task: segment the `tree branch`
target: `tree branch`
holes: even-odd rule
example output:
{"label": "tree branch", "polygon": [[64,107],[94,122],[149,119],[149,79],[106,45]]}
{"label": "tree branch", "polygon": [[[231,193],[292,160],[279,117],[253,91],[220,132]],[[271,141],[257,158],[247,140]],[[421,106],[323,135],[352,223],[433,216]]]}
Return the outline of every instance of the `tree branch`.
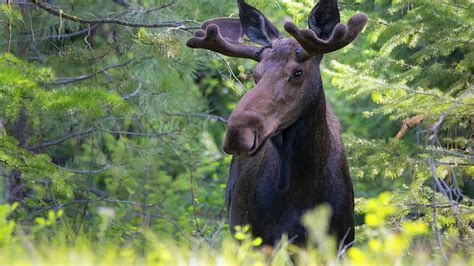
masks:
{"label": "tree branch", "polygon": [[474,163],[461,163],[449,162],[436,161],[434,162],[436,165],[440,165],[457,166],[474,166]]}
{"label": "tree branch", "polygon": [[[410,203],[408,204],[402,204],[398,205],[401,207],[418,208],[435,208],[439,209],[452,208],[452,205],[450,204],[439,205],[433,206],[433,204],[424,204],[414,203]],[[474,212],[468,207],[458,206],[461,208],[463,208],[469,212]]]}
{"label": "tree branch", "polygon": [[109,163],[101,168],[96,170],[78,170],[65,168],[57,166],[59,168],[65,171],[77,174],[85,174],[89,175],[102,173],[103,172],[110,168],[111,166]]}
{"label": "tree branch", "polygon": [[215,120],[227,124],[227,119],[223,117],[215,115],[206,114],[202,114],[184,113],[171,113],[165,112],[166,115],[171,116],[190,117],[202,118],[211,120]]}
{"label": "tree branch", "polygon": [[113,2],[119,5],[120,5],[125,8],[129,8],[130,6],[130,4],[124,0],[113,0]]}
{"label": "tree branch", "polygon": [[58,205],[35,207],[37,206],[29,206],[27,207],[43,210],[51,209],[58,210],[66,206],[71,205],[85,203],[92,203],[105,202],[119,204],[125,204],[142,207],[148,207],[146,208],[154,207],[158,207],[163,204],[161,203],[143,203],[132,201],[127,200],[123,200],[104,198],[101,198],[97,199],[90,199],[76,200],[68,202],[57,204]]}
{"label": "tree branch", "polygon": [[162,132],[158,133],[154,133],[150,134],[134,132],[125,131],[115,130],[117,131],[111,130],[109,130],[104,128],[100,128],[99,130],[107,133],[114,134],[131,136],[148,137],[161,137],[172,134],[181,133],[178,131]]}
{"label": "tree branch", "polygon": [[104,73],[109,70],[126,66],[132,62],[132,60],[131,60],[126,61],[126,62],[105,67],[102,69],[94,73],[88,74],[83,75],[76,77],[58,78],[57,80],[50,83],[44,84],[43,85],[57,86],[61,85],[65,85],[81,81],[92,78],[98,74],[100,74]]}
{"label": "tree branch", "polygon": [[454,206],[453,200],[450,193],[446,190],[447,186],[441,184],[436,172],[437,168],[435,156],[435,148],[437,143],[439,143],[438,138],[438,132],[441,126],[445,121],[448,116],[456,107],[460,105],[464,95],[458,98],[453,105],[440,116],[438,120],[429,130],[430,133],[429,138],[429,144],[432,148],[431,149],[431,155],[428,159],[430,170],[432,177],[432,191],[431,200],[433,221],[433,225],[435,233],[437,244],[440,250],[442,256],[445,261],[448,261],[448,259],[441,241],[440,231],[438,227],[438,220],[436,192],[438,190],[447,198],[452,209],[456,212],[456,206]]}
{"label": "tree branch", "polygon": [[338,263],[340,259],[346,252],[350,247],[352,247],[355,242],[355,240],[354,240],[349,243],[345,245],[344,246],[345,241],[347,238],[349,234],[351,229],[349,228],[346,233],[342,240],[340,241],[338,251],[336,260],[336,264]]}
{"label": "tree branch", "polygon": [[57,10],[51,7],[50,5],[40,2],[40,0],[29,0],[38,7],[42,9],[52,15],[60,17],[60,18],[76,22],[81,23],[92,25],[97,24],[113,24],[125,26],[129,27],[148,28],[155,28],[172,27],[185,28],[185,23],[189,23],[193,22],[192,20],[180,21],[164,21],[150,24],[142,23],[133,23],[125,21],[115,18],[91,19],[87,19],[66,13],[64,13],[62,9]]}
{"label": "tree branch", "polygon": [[148,13],[163,9],[170,7],[176,4],[176,1],[171,1],[171,2],[163,4],[162,5],[155,8],[152,8],[144,11],[144,13]]}
{"label": "tree branch", "polygon": [[[74,32],[66,34],[60,34],[50,35],[44,38],[41,39],[43,40],[54,39],[63,39],[70,38],[81,35],[86,34],[104,24],[95,24],[93,25],[87,27],[87,28]],[[163,4],[159,7],[136,11],[132,12],[129,10],[126,11],[113,16],[110,17],[112,18],[117,18],[126,14],[132,14],[136,13],[147,14],[160,10],[173,6],[176,2],[173,2],[175,1]],[[128,4],[126,5],[131,6],[127,2],[119,0],[114,0],[115,3],[123,5],[123,3]]]}
{"label": "tree branch", "polygon": [[425,116],[423,115],[419,115],[403,120],[401,128],[397,134],[395,138],[400,141],[407,132],[409,128],[417,125],[421,123],[425,118]]}
{"label": "tree branch", "polygon": [[39,144],[28,146],[28,149],[31,150],[36,150],[42,148],[58,145],[72,138],[79,137],[77,136],[82,136],[90,134],[96,131],[97,130],[93,127],[90,128],[83,132],[72,132],[68,133],[62,138],[57,140],[44,142]]}
{"label": "tree branch", "polygon": [[474,155],[469,154],[465,154],[449,150],[442,148],[440,149],[438,149],[438,151],[443,153],[448,154],[455,156],[464,158],[465,159],[474,159]]}
{"label": "tree branch", "polygon": [[50,35],[46,37],[43,39],[41,40],[56,39],[63,39],[70,38],[84,34],[86,34],[102,25],[100,24],[94,24],[84,29],[74,32],[66,34],[62,34]]}

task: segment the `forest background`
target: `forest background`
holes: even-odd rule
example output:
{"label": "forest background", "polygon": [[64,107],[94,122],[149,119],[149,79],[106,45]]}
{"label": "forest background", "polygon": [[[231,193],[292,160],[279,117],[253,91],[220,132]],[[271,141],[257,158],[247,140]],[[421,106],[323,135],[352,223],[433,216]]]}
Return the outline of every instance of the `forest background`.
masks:
{"label": "forest background", "polygon": [[[0,1],[0,216],[0,264],[98,264],[233,264],[266,265],[338,263],[351,264],[473,264],[474,132],[473,44],[474,6],[472,0],[339,0],[343,23],[356,12],[366,12],[370,18],[368,26],[355,43],[338,52],[325,56],[321,67],[326,93],[342,125],[356,196],[357,227],[355,247],[346,252],[325,234],[329,209],[322,207],[305,217],[313,245],[306,250],[297,249],[284,240],[275,249],[261,252],[259,239],[251,239],[246,228],[240,228],[234,237],[243,241],[239,244],[229,236],[224,205],[224,189],[231,157],[222,153],[222,144],[226,119],[242,95],[254,85],[250,72],[255,63],[245,60],[227,58],[211,52],[190,50],[183,43],[204,20],[219,16],[237,16],[238,12],[235,1],[209,0],[119,0],[21,1]],[[306,18],[315,2],[311,0],[248,0],[250,4],[257,6],[280,28],[286,20],[293,20],[305,28]]]}

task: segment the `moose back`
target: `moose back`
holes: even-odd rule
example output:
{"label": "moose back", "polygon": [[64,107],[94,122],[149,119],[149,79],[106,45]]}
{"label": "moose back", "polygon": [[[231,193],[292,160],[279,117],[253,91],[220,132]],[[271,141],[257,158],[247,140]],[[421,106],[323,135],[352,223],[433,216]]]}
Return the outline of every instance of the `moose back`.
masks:
{"label": "moose back", "polygon": [[[324,54],[341,49],[353,41],[366,25],[368,19],[365,14],[357,14],[348,21],[347,25],[341,24],[337,0],[321,0],[314,8],[308,17],[308,29],[299,29],[294,23],[286,22],[283,27],[293,38],[285,38],[275,26],[259,11],[242,0],[238,0],[239,18],[219,18],[206,21],[187,43],[188,47],[205,49],[233,57],[248,58],[259,62],[253,71],[256,84],[240,101],[230,116],[224,144],[224,151],[233,155],[226,191],[226,203],[231,231],[238,225],[250,225],[253,235],[262,238],[265,244],[274,245],[285,233],[296,245],[306,245],[306,232],[300,221],[303,214],[321,203],[328,203],[332,208],[330,231],[342,245],[351,245],[354,239],[354,202],[353,189],[340,132],[339,123],[326,101],[319,66]],[[261,46],[244,44],[244,36],[254,43]]]}

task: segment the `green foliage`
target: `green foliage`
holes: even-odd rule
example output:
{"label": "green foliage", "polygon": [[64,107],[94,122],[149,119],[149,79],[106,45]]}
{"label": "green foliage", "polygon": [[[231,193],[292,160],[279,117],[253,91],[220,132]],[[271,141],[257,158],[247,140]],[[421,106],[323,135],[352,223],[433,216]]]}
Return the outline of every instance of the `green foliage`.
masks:
{"label": "green foliage", "polygon": [[[375,140],[367,131],[368,140],[349,133],[345,135],[353,177],[358,178],[355,185],[357,194],[366,197],[385,190],[395,190],[397,195],[395,202],[403,207],[392,213],[393,223],[401,223],[410,216],[434,229],[441,228],[440,244],[454,251],[457,245],[462,247],[472,235],[472,230],[468,229],[472,210],[469,198],[473,195],[470,189],[473,175],[468,173],[472,163],[472,124],[474,115],[472,105],[473,100],[472,81],[472,32],[465,29],[472,27],[472,3],[465,1],[441,3],[421,0],[417,1],[379,1],[374,4],[362,2],[361,7],[366,9],[371,21],[367,29],[354,46],[339,53],[345,56],[328,58],[324,74],[329,76],[333,85],[355,105],[366,102],[369,98],[373,103],[359,113],[360,119],[364,119],[368,126],[381,115],[393,121],[405,120],[397,137],[392,139],[396,131]],[[450,197],[451,190],[457,190],[461,186],[469,193],[461,197]],[[432,212],[433,199],[442,207],[438,212],[438,220],[434,222]],[[374,215],[368,215],[367,225],[383,219]],[[379,186],[374,188],[363,180],[372,180]],[[366,199],[359,199],[359,205]],[[432,182],[436,182],[433,192]],[[410,133],[416,129],[417,134]]]}
{"label": "green foliage", "polygon": [[[366,210],[367,214],[366,219],[371,215],[377,215],[380,220],[368,223],[372,233],[368,242],[349,249],[347,256],[342,257],[334,251],[335,241],[325,233],[328,225],[330,210],[327,206],[323,206],[307,214],[304,218],[308,227],[312,241],[318,244],[318,249],[313,246],[303,249],[293,246],[285,239],[274,249],[263,247],[264,252],[261,251],[261,238],[253,239],[248,233],[249,227],[238,228],[235,236],[240,242],[227,238],[215,246],[198,241],[191,244],[181,245],[169,240],[164,240],[155,233],[148,230],[143,231],[143,241],[146,245],[139,249],[135,246],[121,246],[111,239],[92,241],[84,236],[78,236],[72,246],[63,236],[57,235],[51,237],[47,242],[32,239],[24,234],[22,239],[11,234],[15,226],[15,222],[2,223],[6,215],[12,208],[7,205],[0,205],[0,233],[0,237],[9,235],[8,242],[0,242],[0,264],[19,265],[32,261],[39,265],[55,264],[59,262],[64,265],[126,264],[131,265],[143,264],[162,265],[178,264],[183,265],[197,264],[202,265],[291,265],[295,263],[302,265],[339,264],[343,265],[394,264],[410,265],[414,264],[453,265],[472,265],[472,258],[463,254],[454,254],[448,262],[444,262],[441,257],[430,257],[430,246],[418,240],[429,232],[425,223],[406,221],[401,224],[396,232],[388,228],[385,217],[393,213],[393,209],[387,210],[382,216],[378,211],[378,206],[389,203],[390,193],[384,193],[368,202]],[[49,211],[48,218],[38,218],[37,222],[42,227],[59,227],[64,222],[60,212]],[[102,210],[103,223],[99,235],[114,229],[108,225],[115,219],[111,210]],[[408,252],[411,248],[417,252]]]}
{"label": "green foliage", "polygon": [[12,240],[12,236],[15,226],[15,222],[11,220],[8,219],[8,215],[17,207],[17,203],[11,206],[7,205],[2,204],[4,205],[0,205],[0,247],[4,247],[10,244]]}
{"label": "green foliage", "polygon": [[34,189],[37,194],[38,199],[40,199],[46,195],[49,188],[55,195],[71,199],[73,195],[73,189],[69,184],[71,176],[72,175],[58,168],[51,163],[51,158],[47,155],[43,154],[37,155],[32,154],[28,151],[22,148],[18,147],[17,142],[14,138],[0,135],[0,160],[6,164],[5,172],[1,170],[4,174],[8,173],[14,169],[21,172],[24,183],[26,185],[30,188]]}
{"label": "green foliage", "polygon": [[[0,100],[5,109],[6,118],[14,119],[19,115],[22,105],[23,98],[29,99],[35,99],[38,97],[42,97],[43,91],[38,89],[37,83],[42,82],[47,82],[51,80],[53,76],[50,70],[46,68],[36,68],[33,64],[29,64],[7,53],[0,57],[0,89],[2,93],[0,96]],[[28,104],[33,105],[30,100]]]}

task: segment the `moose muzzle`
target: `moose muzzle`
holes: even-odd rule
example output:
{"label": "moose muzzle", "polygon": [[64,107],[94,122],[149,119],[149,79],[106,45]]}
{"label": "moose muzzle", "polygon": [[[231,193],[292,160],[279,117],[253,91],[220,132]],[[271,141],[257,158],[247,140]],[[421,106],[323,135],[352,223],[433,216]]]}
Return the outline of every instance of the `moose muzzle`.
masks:
{"label": "moose muzzle", "polygon": [[235,155],[244,156],[253,155],[261,145],[265,138],[263,134],[264,128],[264,118],[255,113],[246,111],[240,111],[235,110],[231,115],[228,122],[228,128],[226,134],[223,148],[226,153]]}

